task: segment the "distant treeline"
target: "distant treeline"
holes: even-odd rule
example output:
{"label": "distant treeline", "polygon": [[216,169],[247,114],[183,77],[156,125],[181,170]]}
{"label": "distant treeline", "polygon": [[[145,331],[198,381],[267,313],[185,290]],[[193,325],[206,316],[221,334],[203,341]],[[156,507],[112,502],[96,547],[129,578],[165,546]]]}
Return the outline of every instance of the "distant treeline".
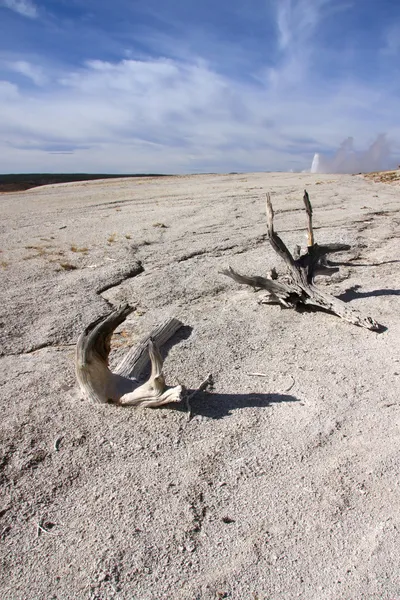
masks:
{"label": "distant treeline", "polygon": [[51,184],[63,183],[101,179],[106,179],[126,177],[162,177],[162,174],[98,174],[76,173],[36,173],[32,174],[10,174],[0,175],[0,192],[7,192],[27,190],[33,187]]}

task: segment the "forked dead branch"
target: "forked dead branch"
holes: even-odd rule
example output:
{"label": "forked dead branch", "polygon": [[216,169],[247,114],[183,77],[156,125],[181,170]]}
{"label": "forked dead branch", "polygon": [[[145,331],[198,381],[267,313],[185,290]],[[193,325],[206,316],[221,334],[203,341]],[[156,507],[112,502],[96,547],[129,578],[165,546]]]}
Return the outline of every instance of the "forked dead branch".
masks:
{"label": "forked dead branch", "polygon": [[240,275],[230,267],[222,272],[239,283],[266,290],[269,294],[269,302],[278,303],[286,308],[297,308],[301,305],[321,309],[335,314],[341,318],[353,324],[375,331],[381,330],[381,326],[372,318],[361,314],[339,299],[322,290],[315,286],[314,281],[315,276],[320,274],[331,275],[339,269],[328,266],[326,259],[328,254],[351,249],[347,244],[335,244],[319,245],[315,243],[312,222],[312,207],[306,190],[303,199],[308,219],[308,244],[307,251],[302,255],[300,246],[295,247],[294,257],[274,229],[274,214],[269,192],[267,196],[266,209],[269,240],[273,248],[286,264],[288,274],[278,281],[275,269],[272,270],[269,277]]}
{"label": "forked dead branch", "polygon": [[[158,348],[167,342],[183,324],[176,319],[171,318],[153,330],[150,335],[136,348],[131,348],[113,372],[109,369],[108,360],[110,349],[110,341],[114,331],[128,316],[132,312],[133,308],[126,304],[117,309],[107,316],[99,319],[89,325],[79,337],[76,349],[75,365],[77,379],[81,390],[86,398],[97,403],[113,403],[125,406],[157,407],[169,403],[181,401],[182,386],[170,387],[166,386],[165,380],[162,372],[163,360]],[[148,357],[151,363],[151,371],[149,379],[143,384],[139,384],[138,379],[148,364]]]}

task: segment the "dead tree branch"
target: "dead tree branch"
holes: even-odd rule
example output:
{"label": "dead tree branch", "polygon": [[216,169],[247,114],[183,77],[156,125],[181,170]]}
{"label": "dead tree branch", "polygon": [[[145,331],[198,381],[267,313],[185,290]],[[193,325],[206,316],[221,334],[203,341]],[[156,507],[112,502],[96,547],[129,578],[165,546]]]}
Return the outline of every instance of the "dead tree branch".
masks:
{"label": "dead tree branch", "polygon": [[370,317],[364,316],[340,300],[316,287],[314,283],[314,277],[319,274],[330,275],[338,270],[329,266],[326,262],[326,255],[331,253],[351,249],[347,244],[331,244],[318,246],[314,239],[312,220],[312,207],[306,190],[303,199],[308,219],[308,249],[303,255],[298,245],[295,250],[294,257],[274,229],[274,213],[269,192],[267,196],[266,209],[269,240],[273,248],[286,264],[288,274],[283,281],[275,281],[267,277],[242,275],[230,268],[221,272],[239,283],[266,290],[270,296],[270,300],[280,304],[286,308],[296,308],[302,305],[315,307],[333,313],[351,323],[378,332],[382,327]]}
{"label": "dead tree branch", "polygon": [[[182,386],[167,387],[162,371],[163,360],[158,349],[158,344],[163,344],[181,327],[182,323],[176,319],[169,319],[164,323],[153,330],[150,334],[134,351],[130,350],[113,373],[108,367],[108,358],[110,350],[110,341],[114,331],[127,317],[133,310],[127,303],[108,315],[97,320],[89,325],[79,337],[76,348],[75,366],[78,384],[85,397],[96,403],[106,403],[110,402],[126,406],[134,406],[155,407],[172,402],[180,402]],[[151,365],[151,371],[149,379],[143,384],[139,385],[137,379],[128,377],[133,373],[139,378],[148,363],[148,355]]]}

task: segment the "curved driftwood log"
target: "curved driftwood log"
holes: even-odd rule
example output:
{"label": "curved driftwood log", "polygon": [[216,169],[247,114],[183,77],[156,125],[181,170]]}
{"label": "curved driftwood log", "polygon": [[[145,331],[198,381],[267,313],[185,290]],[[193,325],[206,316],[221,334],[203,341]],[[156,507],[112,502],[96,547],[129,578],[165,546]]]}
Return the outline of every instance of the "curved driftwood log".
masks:
{"label": "curved driftwood log", "polygon": [[249,276],[239,274],[230,267],[221,272],[239,283],[249,285],[255,288],[268,290],[270,301],[278,303],[287,308],[295,308],[300,305],[311,306],[331,312],[353,324],[377,331],[381,329],[380,325],[370,317],[364,316],[340,300],[316,287],[314,283],[314,277],[319,274],[330,275],[338,270],[329,266],[326,261],[326,255],[331,253],[351,249],[347,244],[337,244],[319,245],[315,243],[312,224],[312,207],[306,190],[303,199],[308,219],[308,247],[306,252],[302,255],[300,247],[296,245],[294,257],[274,229],[274,213],[269,193],[267,196],[266,211],[269,240],[273,248],[286,264],[288,273],[284,281],[278,281],[271,277]]}
{"label": "curved driftwood log", "polygon": [[[156,328],[137,348],[130,350],[117,367],[114,373],[109,369],[108,360],[110,349],[110,340],[114,331],[127,317],[133,310],[127,303],[108,315],[97,320],[89,325],[80,335],[77,343],[75,363],[77,380],[81,390],[88,399],[97,403],[106,403],[110,402],[126,406],[134,406],[155,407],[181,400],[182,386],[167,387],[162,371],[163,361],[157,346],[164,344],[183,324],[176,319],[169,319],[164,323]],[[137,380],[147,365],[149,358],[151,363],[151,371],[149,379],[140,386]],[[133,373],[135,378],[129,378]]]}

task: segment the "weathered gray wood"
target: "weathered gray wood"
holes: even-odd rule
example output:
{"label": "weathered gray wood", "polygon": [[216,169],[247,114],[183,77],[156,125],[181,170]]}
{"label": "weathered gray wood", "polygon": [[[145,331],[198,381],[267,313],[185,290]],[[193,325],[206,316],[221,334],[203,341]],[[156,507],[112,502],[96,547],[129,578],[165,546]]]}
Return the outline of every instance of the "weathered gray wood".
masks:
{"label": "weathered gray wood", "polygon": [[104,317],[98,319],[88,325],[79,337],[77,342],[75,360],[75,367],[77,380],[81,390],[88,399],[94,402],[103,403],[107,402],[112,399],[114,383],[112,372],[108,369],[108,358],[110,350],[110,340],[114,330],[119,326],[134,309],[128,305],[124,305],[117,310]]}
{"label": "weathered gray wood", "polygon": [[[252,276],[242,275],[238,273],[230,267],[229,268],[221,271],[221,273],[231,278],[240,284],[248,285],[256,289],[265,289],[277,303],[279,303],[287,307],[291,307],[296,304],[291,301],[291,297],[293,294],[293,287],[281,282],[274,281],[271,279],[258,276]],[[296,294],[292,300],[297,300]]]}
{"label": "weathered gray wood", "polygon": [[305,297],[304,304],[314,306],[335,314],[341,318],[352,324],[375,331],[379,331],[381,327],[375,320],[368,316],[364,316],[359,312],[351,308],[348,304],[316,287],[312,283],[309,287],[309,295]]}
{"label": "weathered gray wood", "polygon": [[[147,339],[147,349],[151,364],[151,373],[149,379],[142,385],[138,385],[137,380],[125,377],[124,373],[135,371],[138,377],[148,361],[144,356],[145,347],[143,341],[139,347],[138,352],[129,352],[127,357],[122,360],[118,367],[118,372],[113,373],[108,366],[108,358],[110,350],[110,339],[116,327],[122,323],[133,310],[128,304],[122,306],[105,317],[98,319],[87,327],[79,337],[76,348],[75,367],[78,384],[85,397],[94,402],[99,403],[111,402],[122,405],[157,407],[167,403],[180,401],[182,388],[178,386],[171,388],[167,387],[162,372],[163,360],[155,342],[150,335]],[[182,324],[176,320],[170,319],[153,330],[152,334],[158,340],[167,341],[177,330]]]}
{"label": "weathered gray wood", "polygon": [[314,236],[312,222],[312,213],[313,213],[311,204],[309,198],[309,196],[306,190],[304,190],[303,203],[304,201],[306,211],[308,218],[308,247],[313,247],[314,245]]}
{"label": "weathered gray wood", "polygon": [[295,268],[295,260],[286,246],[274,229],[274,213],[271,201],[270,194],[267,192],[266,207],[267,221],[267,225],[269,240],[273,248],[284,261],[290,271]]}
{"label": "weathered gray wood", "polygon": [[347,244],[331,244],[320,246],[315,243],[312,222],[312,208],[308,193],[305,189],[303,200],[308,218],[308,247],[306,252],[302,255],[300,247],[296,246],[293,256],[274,229],[274,213],[269,192],[267,195],[266,206],[267,224],[269,240],[273,248],[286,264],[288,273],[287,277],[288,281],[273,281],[265,277],[242,275],[230,268],[221,272],[239,283],[266,290],[270,295],[271,301],[276,301],[288,308],[300,305],[311,306],[331,312],[353,324],[376,331],[380,330],[381,326],[370,317],[364,316],[344,302],[317,288],[314,283],[314,277],[318,274],[330,275],[339,269],[329,266],[326,262],[326,254],[350,249]]}
{"label": "weathered gray wood", "polygon": [[115,369],[115,373],[125,377],[131,377],[140,378],[149,363],[148,344],[151,339],[157,347],[161,347],[183,326],[182,322],[175,318],[169,318],[161,324],[151,331],[150,335],[146,336],[136,347],[132,347],[126,354]]}

